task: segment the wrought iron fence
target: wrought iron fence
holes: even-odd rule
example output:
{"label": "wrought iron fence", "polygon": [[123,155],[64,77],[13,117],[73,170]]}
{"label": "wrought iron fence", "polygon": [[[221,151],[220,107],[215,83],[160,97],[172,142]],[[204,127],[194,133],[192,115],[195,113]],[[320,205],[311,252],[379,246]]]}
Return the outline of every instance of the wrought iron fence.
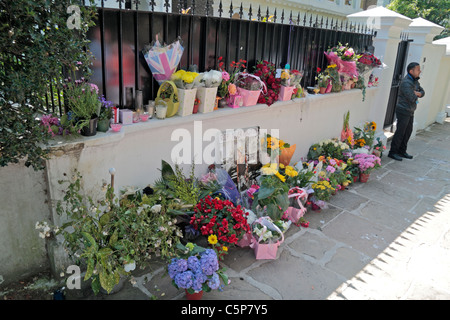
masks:
{"label": "wrought iron fence", "polygon": [[235,8],[231,2],[230,8],[224,8],[221,0],[218,5],[218,16],[210,15],[211,2],[207,0],[203,9],[204,15],[197,15],[195,1],[191,2],[190,10],[186,9],[184,1],[178,1],[175,9],[171,7],[169,0],[164,0],[165,12],[155,12],[155,0],[148,1],[148,10],[141,10],[141,1],[137,0],[127,1],[117,0],[119,8],[105,8],[105,0],[101,0],[98,9],[98,24],[88,32],[91,43],[90,49],[95,56],[93,76],[91,80],[99,86],[102,95],[122,107],[125,103],[125,87],[132,87],[136,90],[142,90],[144,101],[155,99],[159,85],[154,79],[141,51],[158,36],[160,41],[168,44],[180,37],[185,50],[178,68],[186,70],[190,65],[197,65],[200,72],[218,68],[218,58],[222,56],[226,65],[243,58],[247,63],[247,71],[252,72],[258,60],[268,60],[281,68],[288,62],[292,69],[302,70],[304,74],[302,86],[314,86],[317,66],[322,69],[327,65],[326,56],[322,53],[339,42],[353,47],[357,53],[370,50],[375,32],[366,26],[345,21],[301,12],[269,11],[269,8],[253,8],[251,4],[244,16],[243,4]]}

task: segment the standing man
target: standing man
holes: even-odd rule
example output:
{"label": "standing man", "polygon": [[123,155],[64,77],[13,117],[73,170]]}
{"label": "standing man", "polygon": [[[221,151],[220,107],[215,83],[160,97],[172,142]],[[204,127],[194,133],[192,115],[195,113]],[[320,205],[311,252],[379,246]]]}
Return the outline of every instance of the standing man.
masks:
{"label": "standing man", "polygon": [[411,135],[413,129],[414,113],[417,107],[418,102],[418,98],[422,98],[425,94],[423,89],[418,82],[421,71],[419,63],[413,62],[407,66],[407,74],[400,84],[396,108],[397,126],[391,143],[391,147],[388,156],[393,159],[398,161],[402,161],[402,158],[412,159],[413,157],[406,152],[407,148],[407,144]]}

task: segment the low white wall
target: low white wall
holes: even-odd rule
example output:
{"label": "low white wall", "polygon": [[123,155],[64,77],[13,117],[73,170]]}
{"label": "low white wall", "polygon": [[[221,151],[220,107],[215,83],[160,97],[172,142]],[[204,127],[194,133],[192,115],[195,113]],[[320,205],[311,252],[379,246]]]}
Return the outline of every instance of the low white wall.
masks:
{"label": "low white wall", "polygon": [[[278,102],[269,107],[260,105],[236,109],[224,108],[205,114],[197,114],[186,117],[177,116],[161,120],[155,118],[146,122],[123,126],[120,132],[98,133],[95,137],[83,138],[68,143],[56,144],[53,148],[53,156],[47,163],[48,176],[52,200],[56,200],[61,196],[58,191],[62,187],[57,183],[65,173],[70,174],[75,168],[82,173],[85,185],[93,186],[93,190],[84,190],[94,195],[104,181],[110,181],[109,168],[115,168],[115,190],[126,186],[146,187],[160,177],[161,158],[172,164],[171,151],[180,141],[171,141],[172,131],[182,128],[190,132],[192,140],[192,158],[195,158],[193,153],[195,135],[194,130],[194,121],[201,121],[202,129],[201,136],[206,130],[214,128],[224,132],[228,129],[243,129],[258,126],[269,131],[278,128],[281,139],[298,146],[292,161],[297,161],[306,156],[310,145],[322,139],[339,137],[342,128],[344,112],[350,111],[350,125],[354,126],[370,120],[369,115],[373,102],[373,97],[379,88],[369,88],[366,94],[366,99],[363,103],[361,90],[353,90],[323,95],[313,95],[293,101]],[[196,174],[203,174],[210,163],[196,164]],[[210,143],[203,141],[203,148]]]}

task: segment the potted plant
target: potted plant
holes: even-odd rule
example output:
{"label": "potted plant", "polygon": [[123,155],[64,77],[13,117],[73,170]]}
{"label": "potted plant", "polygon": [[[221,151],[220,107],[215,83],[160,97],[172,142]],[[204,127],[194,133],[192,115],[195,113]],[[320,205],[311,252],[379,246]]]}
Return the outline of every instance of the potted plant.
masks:
{"label": "potted plant", "polygon": [[330,77],[327,73],[319,71],[322,69],[318,68],[319,73],[320,72],[316,77],[315,79],[318,81],[318,85],[320,90],[321,95],[326,93],[326,90],[329,84]]}
{"label": "potted plant", "polygon": [[206,72],[200,75],[200,85],[197,89],[197,97],[200,101],[198,109],[198,112],[202,113],[213,112],[216,102],[216,98],[219,85],[221,85],[222,81],[222,72],[215,70],[211,70],[208,72]]}
{"label": "potted plant", "polygon": [[215,251],[211,249],[206,249],[190,242],[185,245],[177,244],[178,253],[177,257],[172,259],[167,267],[168,275],[172,280],[172,284],[178,289],[185,289],[187,300],[200,300],[204,292],[209,292],[213,290],[219,289],[221,280],[226,286],[228,283],[228,278],[219,265],[219,261]]}
{"label": "potted plant", "polygon": [[164,258],[170,258],[174,256],[176,251],[176,245],[183,235],[168,213],[170,206],[166,203],[161,202],[159,195],[149,196],[140,193],[136,190],[125,190],[121,192],[120,198],[115,196],[113,187],[109,185],[104,186],[104,195],[95,200],[82,192],[82,176],[76,171],[70,179],[58,181],[62,184],[68,184],[63,201],[58,201],[56,210],[65,222],[61,225],[53,227],[55,236],[64,238],[63,245],[74,263],[85,268],[84,282],[90,280],[92,289],[95,294],[102,290],[109,294],[118,287],[137,265],[143,266],[150,262],[151,256],[160,256]]}
{"label": "potted plant", "polygon": [[109,129],[111,119],[113,116],[113,108],[112,110],[113,105],[111,101],[107,101],[104,97],[103,94],[100,99],[101,103],[101,106],[99,114],[97,126],[97,130],[101,132],[107,132]]}
{"label": "potted plant", "polygon": [[213,198],[209,195],[199,201],[194,208],[194,212],[189,223],[204,236],[207,236],[208,243],[217,251],[219,258],[222,259],[223,255],[227,253],[229,247],[237,244],[245,234],[250,232],[250,226],[248,225],[246,217],[248,213],[240,206],[236,206],[229,200],[224,200],[217,198]]}
{"label": "potted plant", "polygon": [[199,85],[198,79],[199,74],[195,72],[180,70],[171,75],[171,79],[175,84],[178,90],[178,97],[180,102],[179,104],[178,115],[183,116],[191,115],[193,110],[194,103],[196,96],[197,88]]}
{"label": "potted plant", "polygon": [[378,168],[381,166],[381,162],[380,158],[374,155],[370,154],[360,153],[361,154],[356,154],[354,158],[354,162],[359,165],[358,166],[360,171],[360,182],[364,183],[368,181],[370,174],[373,170]]}
{"label": "potted plant", "polygon": [[65,100],[69,109],[77,120],[76,124],[77,128],[81,130],[81,134],[85,136],[92,136],[96,134],[97,130],[97,126],[98,116],[100,112],[101,104],[98,95],[98,87],[94,84],[87,81],[84,77],[83,79],[72,81],[69,77],[64,85],[65,93]]}

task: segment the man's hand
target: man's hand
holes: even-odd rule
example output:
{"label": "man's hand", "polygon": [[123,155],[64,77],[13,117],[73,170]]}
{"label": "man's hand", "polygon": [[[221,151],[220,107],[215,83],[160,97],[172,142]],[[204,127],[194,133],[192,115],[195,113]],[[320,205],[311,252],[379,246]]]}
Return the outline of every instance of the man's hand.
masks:
{"label": "man's hand", "polygon": [[422,94],[420,92],[416,91],[414,91],[415,95],[420,98],[421,96],[422,98]]}

